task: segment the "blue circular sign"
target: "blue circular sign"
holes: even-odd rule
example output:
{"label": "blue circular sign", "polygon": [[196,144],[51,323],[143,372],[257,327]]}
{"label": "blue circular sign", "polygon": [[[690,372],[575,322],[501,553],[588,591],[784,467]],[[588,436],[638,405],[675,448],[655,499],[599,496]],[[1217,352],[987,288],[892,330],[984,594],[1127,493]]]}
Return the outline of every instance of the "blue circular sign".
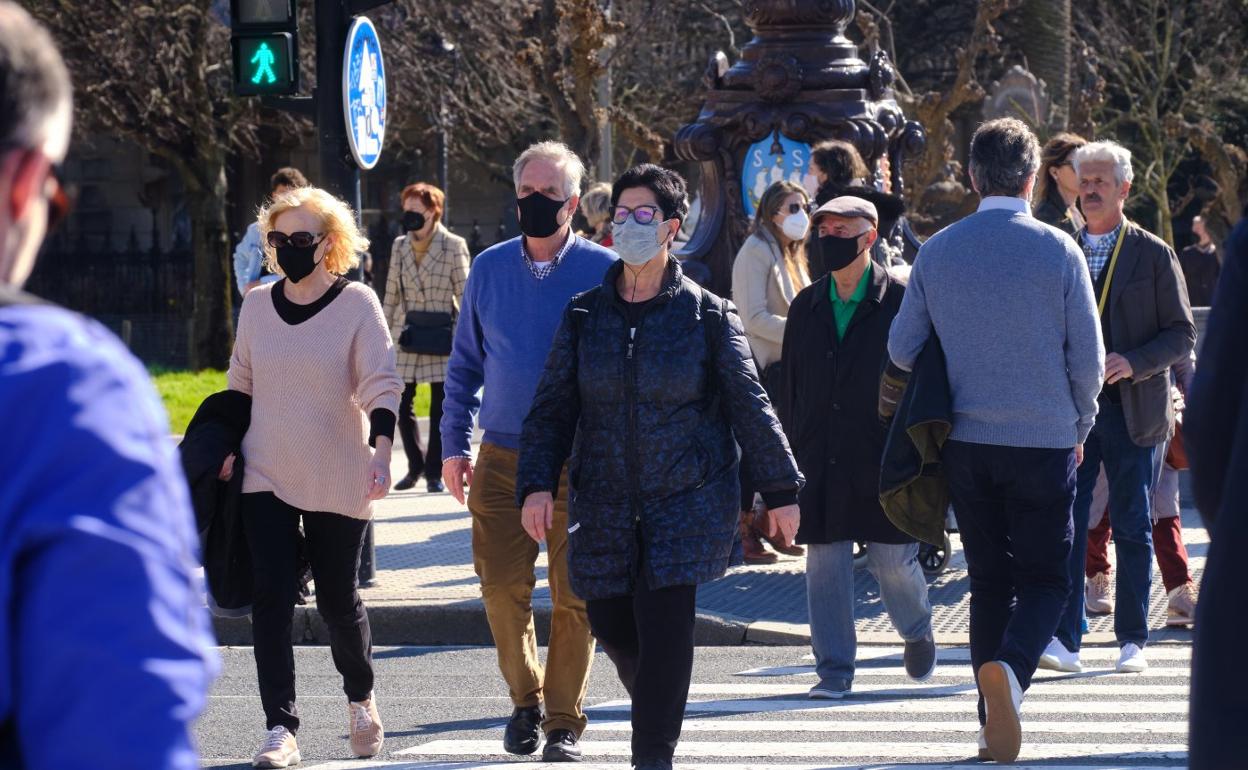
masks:
{"label": "blue circular sign", "polygon": [[379,160],[383,143],[386,118],[386,90],[384,66],[380,43],[374,24],[365,17],[358,17],[353,22],[348,32],[344,56],[343,89],[344,116],[351,151],[358,165],[365,170],[373,168]]}
{"label": "blue circular sign", "polygon": [[747,149],[742,168],[742,190],[744,211],[748,218],[753,219],[761,196],[772,183],[784,180],[791,181],[803,186],[812,197],[817,187],[817,182],[810,167],[811,147],[781,135],[765,137]]}

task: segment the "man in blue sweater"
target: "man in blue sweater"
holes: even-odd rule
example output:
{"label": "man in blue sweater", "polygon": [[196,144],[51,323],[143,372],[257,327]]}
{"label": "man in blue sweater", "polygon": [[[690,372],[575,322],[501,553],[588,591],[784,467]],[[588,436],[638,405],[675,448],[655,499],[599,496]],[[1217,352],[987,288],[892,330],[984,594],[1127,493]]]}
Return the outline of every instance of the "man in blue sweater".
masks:
{"label": "man in blue sweater", "polygon": [[169,438],[167,421],[145,371],[112,334],[96,323],[21,293],[47,230],[68,212],[58,173],[70,138],[71,90],[68,73],[50,35],[16,4],[0,0],[0,421],[6,436],[0,447],[0,608],[0,768],[198,769],[191,723],[204,708],[208,688],[218,668],[197,570],[196,535],[186,484]]}
{"label": "man in blue sweater", "polygon": [[945,351],[951,396],[952,432],[941,453],[968,564],[971,595],[971,654],[980,693],[980,757],[1008,763],[1018,757],[1021,741],[1019,714],[1022,698],[1065,605],[1070,584],[1066,563],[1071,550],[1076,468],[1095,419],[1104,366],[1104,353],[1090,278],[1080,249],[1068,235],[1031,217],[1028,204],[1039,165],[1038,141],[1022,121],[1006,118],[981,125],[972,139],[969,176],[982,199],[978,212],[936,234],[922,246],[914,265],[905,297],[890,333],[891,373],[910,371],[931,333],[937,335]]}
{"label": "man in blue sweater", "polygon": [[[554,607],[546,669],[539,661],[531,603],[538,547],[523,529],[515,488],[520,435],[561,317],[572,296],[601,284],[615,254],[572,233],[584,168],[580,160],[565,145],[546,141],[530,147],[517,159],[513,171],[522,236],[494,246],[477,257],[468,276],[446,378],[442,433],[444,445],[443,482],[461,504],[465,502],[465,484],[471,488],[466,501],[472,515],[474,567],[480,579],[486,612],[514,709],[503,739],[506,752],[523,755],[535,753],[545,732],[544,761],[580,761],[579,738],[587,723],[582,708],[594,646],[583,601],[570,591],[567,563],[567,478],[562,478],[547,542],[549,583]],[[484,441],[474,466],[469,448],[475,415],[484,431]]]}

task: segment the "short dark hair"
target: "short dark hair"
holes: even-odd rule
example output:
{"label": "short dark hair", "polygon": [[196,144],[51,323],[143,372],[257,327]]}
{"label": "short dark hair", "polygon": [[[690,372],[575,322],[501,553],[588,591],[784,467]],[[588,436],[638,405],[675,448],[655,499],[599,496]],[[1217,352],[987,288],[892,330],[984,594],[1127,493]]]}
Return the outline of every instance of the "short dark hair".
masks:
{"label": "short dark hair", "polygon": [[842,140],[827,140],[816,145],[812,151],[811,160],[818,168],[822,169],[827,178],[835,184],[846,185],[852,180],[866,177],[869,171],[857,148],[852,143]]}
{"label": "short dark hair", "polygon": [[622,193],[627,189],[643,187],[653,192],[665,219],[677,218],[683,222],[688,214],[687,187],[686,181],[679,173],[654,164],[637,165],[623,173],[614,183],[611,195],[611,207],[617,206]]}
{"label": "short dark hair", "polygon": [[276,189],[279,185],[294,188],[301,187],[305,187],[309,185],[308,181],[304,175],[297,169],[293,167],[284,167],[276,171],[272,176],[270,182],[270,190]]}
{"label": "short dark hair", "polygon": [[1001,118],[984,123],[976,131],[971,142],[969,170],[981,197],[996,196],[1016,197],[1021,194],[1029,177],[1035,174],[1040,164],[1040,148],[1037,138],[1026,124],[1016,118]]}
{"label": "short dark hair", "polygon": [[72,97],[72,89],[67,68],[50,33],[25,10],[9,0],[0,0],[0,147],[29,147],[40,140],[39,133],[48,119],[67,106]]}

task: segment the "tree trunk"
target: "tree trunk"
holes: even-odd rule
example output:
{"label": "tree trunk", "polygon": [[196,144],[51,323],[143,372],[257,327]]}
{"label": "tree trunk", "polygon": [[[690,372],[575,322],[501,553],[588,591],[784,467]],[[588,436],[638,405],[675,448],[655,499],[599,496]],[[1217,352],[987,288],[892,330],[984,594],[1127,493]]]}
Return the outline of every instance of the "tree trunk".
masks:
{"label": "tree trunk", "polygon": [[228,279],[230,258],[226,211],[226,197],[228,189],[225,173],[225,154],[219,147],[206,148],[190,171],[195,177],[187,181],[188,204],[192,215],[192,244],[194,252],[194,284],[193,337],[190,343],[190,367],[195,370],[211,367],[225,369],[232,351],[233,337],[230,283]]}
{"label": "tree trunk", "polygon": [[1020,9],[1020,27],[1023,31],[1019,44],[1026,58],[1030,71],[1045,82],[1051,105],[1049,124],[1055,130],[1066,130],[1070,113],[1069,95],[1071,71],[1071,41],[1073,32],[1070,0],[1026,0]]}

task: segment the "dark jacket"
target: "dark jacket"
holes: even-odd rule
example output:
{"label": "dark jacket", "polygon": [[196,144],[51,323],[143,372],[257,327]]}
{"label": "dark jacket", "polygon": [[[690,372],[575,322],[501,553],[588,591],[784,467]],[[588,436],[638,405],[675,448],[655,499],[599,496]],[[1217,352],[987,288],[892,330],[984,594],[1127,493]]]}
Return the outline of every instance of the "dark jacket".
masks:
{"label": "dark jacket", "polygon": [[739,513],[736,439],[744,448],[748,475],[759,492],[797,491],[802,479],[755,370],[741,322],[732,306],[688,280],[674,260],[670,262],[662,291],[647,308],[631,343],[623,304],[614,287],[624,265],[618,262],[608,270],[603,285],[575,297],[566,310],[522,434],[516,485],[519,503],[533,491],[555,491],[561,468],[570,455],[569,570],[573,591],[586,600],[628,595],[640,576],[650,588],[697,584],[723,576],[733,549]]}
{"label": "dark jacket", "polygon": [[1133,371],[1132,379],[1120,383],[1120,392],[1128,430],[1133,441],[1140,447],[1156,446],[1169,439],[1175,420],[1170,392],[1169,368],[1175,363],[1191,354],[1196,340],[1196,330],[1181,269],[1174,251],[1163,241],[1131,222],[1126,222],[1127,229],[1116,270],[1111,279],[1109,299],[1105,312],[1109,319],[1112,338],[1106,341],[1107,353],[1116,352],[1126,358]]}
{"label": "dark jacket", "polygon": [[[250,423],[251,397],[238,391],[227,390],[209,396],[198,408],[179,447],[183,470],[190,486],[192,502],[201,539],[206,580],[210,596],[210,607],[216,615],[241,616],[249,613],[252,600],[252,563],[242,524],[241,499],[245,462],[239,447]],[[226,457],[232,453],[236,455],[231,481],[223,482],[217,477]]]}
{"label": "dark jacket", "polygon": [[1198,604],[1192,670],[1190,765],[1194,770],[1218,770],[1244,765],[1242,751],[1226,736],[1236,734],[1248,717],[1248,705],[1243,696],[1248,680],[1241,661],[1244,636],[1248,631],[1248,593],[1243,590],[1243,563],[1248,547],[1248,309],[1248,219],[1242,219],[1228,239],[1223,268],[1202,343],[1201,352],[1184,419],[1184,430],[1195,499],[1210,532],[1211,541]]}
{"label": "dark jacket", "polygon": [[952,402],[945,357],[938,337],[933,333],[916,360],[888,433],[880,475],[880,502],[889,520],[901,530],[924,542],[940,545],[943,541],[946,516],[950,501],[950,491],[942,470],[941,451],[952,430]]}
{"label": "dark jacket", "polygon": [[1058,228],[1073,237],[1078,234],[1078,229],[1074,224],[1068,214],[1068,210],[1057,191],[1052,191],[1048,197],[1034,208],[1034,217],[1044,223]]}
{"label": "dark jacket", "polygon": [[883,267],[874,264],[870,286],[847,327],[844,340],[838,340],[830,293],[833,277],[827,274],[799,293],[791,305],[785,329],[782,357],[784,396],[783,424],[806,483],[800,495],[801,519],[797,542],[821,544],[849,540],[902,544],[911,540],[887,521],[879,501],[879,476],[886,431],[876,415],[880,378],[888,359],[887,344],[890,326],[901,305],[905,287]]}
{"label": "dark jacket", "polygon": [[1207,307],[1211,305],[1221,268],[1216,249],[1204,250],[1193,244],[1184,249],[1178,256],[1188,292],[1191,307]]}

